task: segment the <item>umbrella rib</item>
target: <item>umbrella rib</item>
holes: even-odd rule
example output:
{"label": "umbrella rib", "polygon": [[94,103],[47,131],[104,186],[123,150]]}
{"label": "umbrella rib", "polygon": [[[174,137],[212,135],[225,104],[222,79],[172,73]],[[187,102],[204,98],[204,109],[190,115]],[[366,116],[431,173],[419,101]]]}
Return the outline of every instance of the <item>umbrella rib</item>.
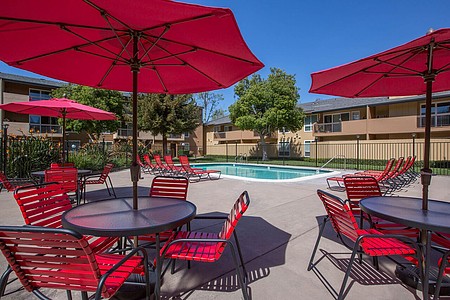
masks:
{"label": "umbrella rib", "polygon": [[[153,49],[162,37],[162,36],[166,34],[170,28],[170,26],[166,26],[166,27],[164,30],[154,42],[150,41],[147,38],[146,40],[150,42],[152,45],[147,49],[146,50],[144,54],[143,52],[142,58],[145,56],[147,56],[150,61],[152,61],[148,53]],[[145,48],[145,47],[142,42],[142,40],[140,37],[139,42],[144,50]],[[139,60],[142,61],[142,59]]]}
{"label": "umbrella rib", "polygon": [[[85,47],[91,45],[95,46],[107,52],[108,52],[114,56],[116,56],[116,59],[122,56],[118,56],[117,54],[110,50],[102,46],[96,41],[92,41],[86,38],[79,34],[74,32],[71,30],[67,28],[61,28],[64,30],[87,42],[88,43],[84,45],[81,47]],[[120,39],[115,32],[114,32],[116,35],[116,37],[110,37],[110,39],[117,38],[119,41]],[[77,50],[78,47],[74,47],[74,50]],[[85,53],[89,53],[88,51],[84,51]],[[124,45],[121,42],[122,46]],[[101,57],[105,57],[107,56],[103,56]]]}
{"label": "umbrella rib", "polygon": [[155,45],[163,51],[175,57],[179,60],[184,64],[190,67],[211,81],[217,84],[219,88],[220,87],[224,87],[224,85],[200,70],[187,62],[181,58],[176,54],[171,53],[170,51],[159,45]]}
{"label": "umbrella rib", "polygon": [[[69,27],[73,27],[85,29],[90,29],[99,30],[110,31],[110,29],[106,27],[93,26],[87,25],[77,24],[67,23],[55,22],[45,21],[30,19],[24,19],[18,18],[4,17],[0,16],[0,20],[4,20],[16,22],[28,23],[39,24],[50,25],[54,25],[60,27],[64,26]],[[117,30],[119,31],[128,32],[128,30]]]}
{"label": "umbrella rib", "polygon": [[[170,54],[166,56],[158,58],[142,63],[143,66],[150,65],[154,65],[161,66],[165,65],[170,66],[184,65],[185,63],[186,62],[182,61],[182,64],[154,64],[155,62],[166,59],[174,57],[178,59],[178,55],[182,55],[190,53],[195,52],[198,50],[196,49],[191,49],[189,50],[188,50],[174,54]],[[161,48],[159,45],[157,46]]]}
{"label": "umbrella rib", "polygon": [[[175,44],[184,46],[194,48],[198,50],[203,50],[203,51],[219,55],[237,60],[252,64],[252,65],[256,64],[254,62],[240,57],[238,57],[228,54],[216,51],[201,47],[202,46],[195,46],[195,47],[189,44],[184,43],[168,39],[162,38],[160,40],[169,43],[173,43]],[[154,39],[158,37],[148,34],[144,33],[144,35],[150,37]]]}
{"label": "umbrella rib", "polygon": [[107,12],[106,10],[100,7],[88,0],[84,0],[84,2],[92,7],[96,10],[104,17],[108,16],[127,28],[128,30],[126,31],[132,30],[132,28],[125,23],[120,20]]}
{"label": "umbrella rib", "polygon": [[116,57],[116,58],[111,64],[108,69],[105,73],[100,81],[99,80],[98,86],[102,86],[103,84],[103,83],[109,75],[112,70],[117,64],[118,58],[122,56],[121,55],[126,47],[128,46],[131,41],[131,39],[130,39],[121,51]]}
{"label": "umbrella rib", "polygon": [[110,22],[106,14],[102,14],[102,16],[104,19],[108,24],[111,30],[114,34],[116,37],[116,38],[122,46],[123,50],[121,51],[121,55],[125,50],[128,55],[129,59],[130,57],[131,59],[132,55],[128,50],[126,47],[129,45],[130,38],[127,44],[128,45],[124,45],[120,37],[117,33],[115,29]]}

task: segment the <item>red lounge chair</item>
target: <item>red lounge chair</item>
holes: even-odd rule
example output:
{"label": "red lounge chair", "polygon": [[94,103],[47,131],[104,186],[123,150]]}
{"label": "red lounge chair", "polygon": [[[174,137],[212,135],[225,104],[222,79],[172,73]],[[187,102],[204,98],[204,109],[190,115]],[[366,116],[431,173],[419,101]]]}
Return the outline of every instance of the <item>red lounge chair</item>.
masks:
{"label": "red lounge chair", "polygon": [[[376,258],[379,256],[388,256],[395,255],[413,257],[419,261],[419,268],[421,265],[421,257],[417,246],[412,239],[399,235],[386,235],[374,229],[363,230],[359,228],[348,204],[338,197],[318,189],[317,193],[327,212],[327,216],[321,225],[318,236],[308,267],[308,271],[316,267],[320,260],[314,262],[314,257],[319,245],[327,221],[330,221],[334,229],[345,246],[352,250],[351,256],[337,299],[340,300],[344,298],[344,293],[346,289],[346,284],[351,272],[352,266],[357,254],[365,254],[375,258],[376,266],[378,268]],[[347,245],[344,240],[343,236],[349,239],[354,243],[353,247]]]}
{"label": "red lounge chair", "polygon": [[184,173],[184,169],[180,166],[176,166],[173,161],[171,155],[165,155],[164,158],[164,160],[167,166],[169,166],[171,169],[172,173],[177,174],[182,174]]}
{"label": "red lounge chair", "polygon": [[[114,195],[114,198],[117,198],[111,179],[109,175],[114,166],[112,163],[107,163],[109,164],[106,164],[101,174],[99,175],[95,175],[87,176],[84,181],[83,184],[84,197],[85,197],[86,191],[86,185],[99,184],[105,184],[106,187],[109,195],[110,196]],[[109,186],[108,184],[109,181]]]}
{"label": "red lounge chair", "polygon": [[[68,299],[72,299],[71,291],[81,291],[83,299],[88,299],[88,292],[94,292],[96,300],[103,298],[109,298],[114,295],[132,273],[140,273],[144,270],[146,286],[146,299],[150,299],[149,277],[147,253],[144,249],[140,248],[135,249],[126,256],[115,254],[97,254],[82,235],[71,230],[36,227],[0,226],[0,248],[10,267],[16,274],[24,288],[35,295],[40,299],[49,299],[41,292],[41,288],[67,290]],[[142,255],[137,257],[138,252]]]}
{"label": "red lounge chair", "polygon": [[144,164],[141,159],[139,155],[137,155],[136,158],[136,160],[139,166],[140,166],[140,170],[144,173],[149,174],[151,173],[151,171],[148,165]]}
{"label": "red lounge chair", "polygon": [[[150,197],[161,197],[174,198],[182,200],[186,200],[187,196],[189,182],[187,178],[183,177],[157,176],[153,179],[149,194]],[[156,239],[155,234],[150,234],[146,235],[142,235],[138,237],[139,242],[151,243],[155,243]],[[160,233],[160,241],[166,241],[172,234],[174,229],[166,231]]]}
{"label": "red lounge chair", "polygon": [[[344,179],[345,176],[351,176],[352,174],[348,175],[345,175],[340,177],[330,177],[326,179],[328,187],[331,190],[344,191],[345,187],[343,183]],[[395,159],[391,158],[386,164],[385,168],[382,172],[381,174],[375,176],[378,182],[379,182],[386,178],[386,177],[391,170],[394,164]],[[338,183],[337,184],[337,185],[332,186],[330,185],[330,181]]]}
{"label": "red lounge chair", "polygon": [[[161,258],[168,259],[205,262],[213,263],[220,259],[227,245],[231,250],[234,263],[237,275],[242,291],[244,299],[248,300],[247,287],[247,274],[235,228],[238,222],[249,206],[250,200],[248,194],[245,190],[236,201],[228,217],[225,217],[225,222],[220,232],[218,233],[193,232],[189,231],[176,231],[164,245],[161,250]],[[230,239],[233,234],[236,244],[232,243]],[[244,276],[241,274],[240,265],[242,266]],[[219,219],[221,218],[205,217],[207,219]],[[196,219],[202,219],[199,215]],[[239,256],[240,263],[236,257]]]}
{"label": "red lounge chair", "polygon": [[149,155],[150,154],[144,154],[143,156],[145,163],[145,164],[148,169],[150,173],[156,174],[156,172],[160,173],[159,170],[158,166],[152,163],[151,159]]}
{"label": "red lounge chair", "polygon": [[160,155],[154,154],[153,157],[155,161],[157,166],[161,173],[171,173],[172,171],[171,167],[167,165],[166,165],[162,162],[161,157]]}
{"label": "red lounge chair", "polygon": [[[220,179],[221,173],[221,171],[217,170],[205,170],[197,168],[193,168],[191,167],[187,156],[183,155],[182,155],[178,157],[183,168],[186,173],[186,175],[189,179],[192,177],[198,177],[198,180],[201,180],[203,178],[208,178],[211,180],[215,180]],[[211,174],[215,174],[215,176],[211,176]]]}

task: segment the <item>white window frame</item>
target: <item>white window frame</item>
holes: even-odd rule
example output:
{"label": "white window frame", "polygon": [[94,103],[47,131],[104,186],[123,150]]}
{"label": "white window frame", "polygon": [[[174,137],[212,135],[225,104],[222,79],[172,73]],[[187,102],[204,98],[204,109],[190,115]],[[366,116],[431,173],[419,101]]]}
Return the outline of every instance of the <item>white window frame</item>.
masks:
{"label": "white window frame", "polygon": [[[304,121],[304,132],[312,132],[313,130],[313,124],[317,122],[318,120],[318,114],[312,114],[308,116],[305,116]],[[316,116],[316,120],[315,122],[311,122],[313,118],[313,116]],[[306,121],[309,116],[310,122],[308,123],[306,123]]]}
{"label": "white window frame", "polygon": [[[441,102],[436,102],[432,103],[431,112],[431,126],[434,127],[449,126],[447,125],[437,125],[441,122],[438,122],[439,117],[446,117],[450,118],[450,114],[448,113],[438,113],[438,109],[437,108],[439,104],[446,104],[450,105],[450,101],[443,101]],[[425,103],[420,105],[420,125],[421,127],[425,127],[425,111],[426,105]],[[422,115],[422,111],[423,109],[423,113]]]}
{"label": "white window frame", "polygon": [[[304,140],[303,145],[304,143],[304,151],[303,156],[306,157],[311,157],[311,146],[314,142],[314,140]],[[306,145],[310,146],[309,147],[308,155],[307,156]]]}
{"label": "white window frame", "polygon": [[[361,118],[361,116],[360,111],[351,111],[350,117],[351,119],[349,120],[360,120]],[[357,113],[357,118],[355,118],[355,116]]]}

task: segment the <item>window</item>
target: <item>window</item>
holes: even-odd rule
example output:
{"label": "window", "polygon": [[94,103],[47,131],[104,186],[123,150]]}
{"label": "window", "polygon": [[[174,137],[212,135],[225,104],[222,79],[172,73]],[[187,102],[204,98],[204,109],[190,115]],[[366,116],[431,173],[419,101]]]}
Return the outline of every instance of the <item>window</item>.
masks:
{"label": "window", "polygon": [[184,134],[184,138],[189,138],[190,133],[189,132],[185,132]]}
{"label": "window", "polygon": [[317,115],[308,115],[310,116],[306,116],[304,122],[304,132],[312,132],[313,128],[313,124],[316,123],[318,119]]}
{"label": "window", "polygon": [[360,112],[358,111],[353,111],[351,112],[352,118],[352,120],[360,120]]}
{"label": "window", "polygon": [[324,118],[324,123],[325,123],[324,127],[324,131],[327,132],[340,132],[342,131],[342,127],[341,122],[350,120],[350,115],[349,111],[344,113],[340,113],[329,115],[325,115]]}
{"label": "window", "polygon": [[[34,115],[29,115],[30,130],[34,132],[41,133],[61,133],[61,128],[57,123],[58,118]],[[29,101],[33,101],[46,100],[51,98],[50,91],[33,89],[29,89]]]}
{"label": "window", "polygon": [[281,157],[290,157],[290,145],[289,141],[287,141],[283,140],[279,142],[278,147],[278,156]]}
{"label": "window", "polygon": [[214,131],[215,132],[219,132],[219,126],[214,126],[213,132]]}
{"label": "window", "polygon": [[[439,103],[433,103],[431,109],[431,126],[435,127],[446,126],[450,126],[450,102],[443,102]],[[425,104],[421,105],[420,127],[424,127],[425,125]]]}
{"label": "window", "polygon": [[304,157],[310,157],[311,153],[311,143],[314,141],[309,140],[305,140],[304,143]]}

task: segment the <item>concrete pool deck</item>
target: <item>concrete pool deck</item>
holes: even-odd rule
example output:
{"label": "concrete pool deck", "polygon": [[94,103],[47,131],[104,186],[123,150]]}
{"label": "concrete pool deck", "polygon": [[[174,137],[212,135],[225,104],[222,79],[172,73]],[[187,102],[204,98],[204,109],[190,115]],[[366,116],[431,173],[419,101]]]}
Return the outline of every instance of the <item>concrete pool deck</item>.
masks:
{"label": "concrete pool deck", "polygon": [[[323,283],[329,283],[335,290],[339,289],[344,273],[342,266],[347,262],[351,252],[339,242],[331,227],[327,227],[325,234],[319,247],[326,256],[317,266],[316,272],[306,270],[318,232],[318,226],[325,214],[324,208],[316,195],[316,189],[327,189],[325,178],[320,178],[292,183],[277,183],[253,182],[225,178],[215,181],[204,181],[189,184],[188,199],[196,205],[198,214],[227,214],[238,195],[244,190],[248,190],[251,200],[250,207],[237,228],[243,254],[250,280],[249,286],[252,299],[334,299]],[[241,291],[237,285],[230,254],[227,249],[222,259],[213,264],[193,262],[190,271],[183,262],[177,263],[177,272],[172,275],[168,272],[164,278],[162,290],[163,299],[242,299]],[[363,270],[354,274],[361,274],[352,278],[346,299],[362,299],[370,295],[370,299],[421,299],[421,292],[405,287],[394,275],[395,266],[388,260],[383,257],[380,261],[380,272],[373,269],[367,259],[363,269],[359,264],[355,264],[355,270]],[[0,225],[22,225],[23,221],[18,207],[11,193],[2,190],[0,194]],[[434,176],[430,188],[430,198],[449,201],[450,189],[450,177]],[[128,171],[121,171],[110,174],[118,196],[131,196],[130,176]],[[192,221],[192,228],[207,231],[219,231],[221,222],[211,221]],[[108,194],[103,186],[88,186],[87,201],[107,198]],[[153,175],[144,175],[143,179],[139,181],[139,195],[147,195]],[[421,185],[417,182],[404,191],[396,194],[421,197]],[[4,299],[37,299],[28,292],[20,291],[4,297]],[[47,295],[53,299],[67,299],[64,291],[49,291]],[[5,258],[0,256],[0,270],[2,273],[6,266]],[[6,288],[10,290],[21,286],[16,282]],[[345,199],[345,192],[331,192],[341,197]],[[73,292],[74,299],[80,299],[80,293]],[[322,254],[318,251],[317,258]]]}

